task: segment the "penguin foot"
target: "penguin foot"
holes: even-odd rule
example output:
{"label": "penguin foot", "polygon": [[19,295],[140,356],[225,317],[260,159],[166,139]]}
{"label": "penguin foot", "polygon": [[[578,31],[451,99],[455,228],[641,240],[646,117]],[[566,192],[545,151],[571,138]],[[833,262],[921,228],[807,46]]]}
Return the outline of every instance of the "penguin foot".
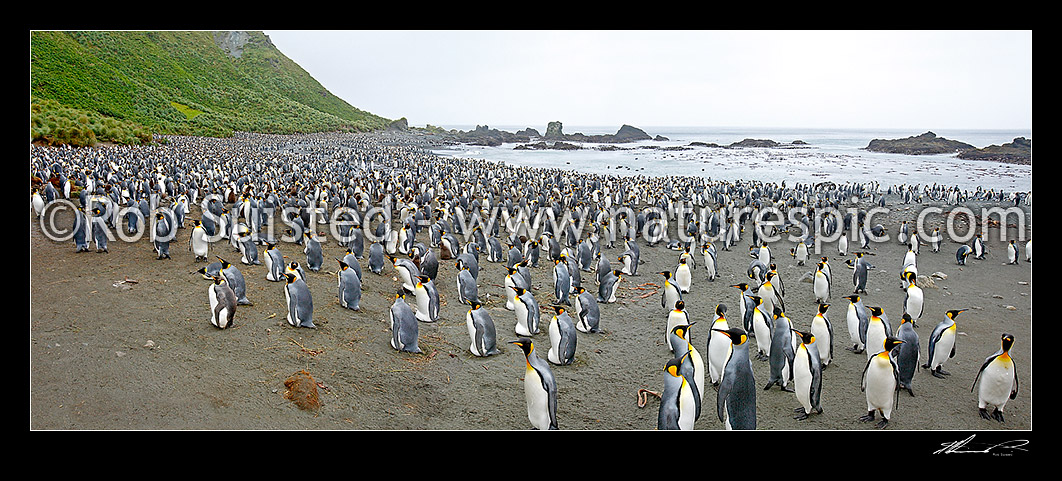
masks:
{"label": "penguin foot", "polygon": [[876,427],[880,429],[883,429],[888,425],[889,421],[887,418],[883,418],[879,423],[877,423]]}
{"label": "penguin foot", "polygon": [[941,370],[937,369],[931,371],[931,374],[935,377],[943,379],[945,379],[945,375]]}
{"label": "penguin foot", "polygon": [[867,411],[869,412],[865,415],[860,417],[859,420],[862,422],[867,422],[871,421],[875,419],[875,412],[873,411]]}
{"label": "penguin foot", "polygon": [[1003,412],[997,408],[992,412],[992,417],[999,422],[1002,423],[1004,422]]}
{"label": "penguin foot", "polygon": [[795,392],[795,390],[793,387],[781,386],[781,390],[785,392]]}
{"label": "penguin foot", "polygon": [[793,417],[793,419],[798,420],[805,420],[810,416],[805,412],[803,410],[803,408],[800,408],[800,413]]}
{"label": "penguin foot", "polygon": [[764,390],[768,390],[776,383],[773,381],[771,382],[770,382],[762,389]]}
{"label": "penguin foot", "polygon": [[992,418],[986,408],[979,408],[979,413],[980,417],[984,419],[989,420]]}
{"label": "penguin foot", "polygon": [[909,394],[912,398],[913,397],[915,396],[911,387],[909,386],[904,388]]}

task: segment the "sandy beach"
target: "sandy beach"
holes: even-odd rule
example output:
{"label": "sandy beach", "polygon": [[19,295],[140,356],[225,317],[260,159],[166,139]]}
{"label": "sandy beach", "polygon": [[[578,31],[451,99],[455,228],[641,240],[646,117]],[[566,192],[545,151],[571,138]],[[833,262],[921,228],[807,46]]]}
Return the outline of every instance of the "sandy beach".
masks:
{"label": "sandy beach", "polygon": [[[47,240],[30,214],[30,429],[44,430],[529,430],[524,400],[522,351],[504,342],[516,339],[514,315],[503,306],[504,265],[481,262],[480,293],[498,329],[500,354],[482,359],[470,354],[464,307],[456,302],[455,265],[442,261],[437,283],[442,303],[439,323],[419,323],[420,354],[399,353],[389,346],[388,309],[399,284],[390,265],[378,276],[364,269],[362,311],[342,309],[336,296],[335,259],[343,249],[331,238],[324,246],[325,268],[306,275],[314,300],[316,329],[293,328],[286,323],[283,284],[266,281],[264,265],[245,266],[227,243],[216,244],[210,253],[234,261],[247,280],[247,295],[254,305],[238,307],[233,327],[221,331],[208,323],[207,284],[187,247],[188,229],[179,232],[171,260],[157,260],[146,237],[134,243],[110,242],[110,253],[74,253],[73,243]],[[948,309],[967,308],[958,320],[957,355],[946,364],[952,375],[940,380],[920,368],[914,377],[914,397],[902,391],[888,430],[1031,430],[1031,325],[1032,294],[1031,263],[1004,266],[1005,247],[989,229],[989,257],[958,266],[953,255],[958,245],[946,241],[938,254],[924,246],[918,258],[919,273],[946,273],[925,291],[926,312],[917,329],[924,357],[929,334]],[[623,278],[618,303],[601,305],[601,333],[580,335],[574,364],[552,367],[559,387],[558,424],[564,430],[655,430],[660,399],[649,395],[643,408],[638,405],[638,390],[663,391],[663,366],[671,354],[663,341],[667,312],[660,307],[659,270],[675,268],[678,252],[642,244],[641,275]],[[795,395],[775,388],[757,393],[757,417],[759,430],[870,430],[875,425],[857,420],[867,411],[859,380],[867,357],[846,351],[848,333],[843,319],[852,278],[832,243],[824,247],[837,279],[829,313],[835,329],[835,359],[823,373],[822,414],[800,421],[793,419]],[[1006,423],[980,419],[971,386],[983,359],[997,350],[1003,332],[1016,336],[1012,351],[1021,385],[1017,397],[1006,405]],[[744,280],[749,261],[747,235],[736,248],[719,251],[720,278],[710,283],[699,268],[686,302],[693,319],[707,325],[717,302],[737,308],[738,290],[727,286]],[[893,241],[871,245],[867,305],[880,305],[897,325],[903,297],[897,271],[906,248]],[[787,314],[798,328],[808,328],[815,311],[811,284],[798,281],[812,267],[796,265],[784,240],[772,246],[786,290]],[[315,379],[321,406],[303,410],[285,396],[285,380],[303,370]],[[552,270],[544,265],[532,270],[534,292],[544,310],[552,303]],[[715,409],[716,389],[710,386],[696,430],[723,430]],[[887,226],[917,213],[918,205],[894,205]],[[752,360],[757,384],[766,384],[767,362]],[[306,261],[299,245],[283,244],[280,249],[291,259]],[[543,359],[550,342],[545,330],[533,338]],[[695,325],[692,341],[703,350],[706,332]],[[613,260],[623,251],[619,244],[603,253]],[[591,273],[583,273],[584,283],[596,286]],[[188,218],[199,218],[198,206]],[[543,311],[543,327],[551,316]]]}

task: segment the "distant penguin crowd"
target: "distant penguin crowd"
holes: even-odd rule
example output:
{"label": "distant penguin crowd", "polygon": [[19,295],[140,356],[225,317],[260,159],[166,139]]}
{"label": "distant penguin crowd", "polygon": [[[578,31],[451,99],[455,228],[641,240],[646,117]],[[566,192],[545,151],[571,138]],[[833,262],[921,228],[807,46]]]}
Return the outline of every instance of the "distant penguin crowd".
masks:
{"label": "distant penguin crowd", "polygon": [[[240,308],[253,303],[249,293],[283,299],[290,328],[319,329],[331,320],[313,307],[334,300],[356,318],[370,304],[388,313],[389,343],[397,355],[422,356],[420,328],[440,321],[440,301],[461,303],[467,332],[467,354],[482,359],[502,354],[506,345],[520,348],[524,370],[514,368],[514,379],[522,379],[526,398],[512,401],[536,430],[560,429],[557,369],[579,370],[587,339],[609,333],[609,324],[627,322],[616,304],[635,295],[660,298],[659,345],[645,346],[661,370],[657,424],[645,429],[693,429],[705,410],[725,429],[757,429],[757,396],[773,395],[773,386],[794,396],[794,418],[801,420],[852,410],[827,405],[828,366],[855,362],[862,373],[859,389],[867,402],[851,420],[886,428],[900,412],[898,392],[914,398],[916,374],[930,373],[932,382],[949,382],[960,338],[955,330],[969,306],[955,306],[921,288],[917,257],[941,254],[941,231],[917,232],[913,223],[886,225],[872,221],[867,210],[887,203],[960,206],[973,201],[1004,207],[1032,205],[1032,192],[1008,192],[937,185],[882,186],[877,183],[781,183],[685,176],[618,175],[509,165],[492,161],[443,157],[413,143],[391,142],[371,134],[330,133],[289,136],[239,133],[228,139],[170,136],[158,144],[90,149],[31,146],[31,229],[60,204],[70,207],[67,241],[79,256],[117,255],[107,233],[148,236],[150,251],[122,250],[120,255],[143,256],[164,265],[180,256],[200,265],[208,300],[201,311],[215,330],[241,323]],[[1001,332],[998,351],[988,356],[975,372],[965,368],[980,418],[1004,422],[1004,406],[1019,392],[1015,361],[1008,355],[1014,343],[1031,341]],[[1031,265],[1031,239],[1009,240],[1005,253],[990,252],[981,231],[956,249],[954,264],[960,267],[994,257],[1009,265]],[[693,295],[701,285],[716,282],[723,262],[747,247],[748,267],[733,296],[698,306]],[[868,287],[875,264],[898,265],[903,305],[881,306]],[[907,249],[903,259],[872,259],[874,239],[891,232]],[[783,281],[778,266],[810,267],[811,285]],[[785,305],[805,301],[818,306],[812,319],[789,319]],[[671,251],[667,265],[647,265],[641,254],[643,248]],[[306,276],[333,276],[333,291],[310,291]],[[827,237],[838,256],[815,254],[816,241]],[[755,380],[752,360],[769,366],[769,379]],[[382,285],[387,297],[362,295],[367,286]],[[456,269],[453,278],[440,275],[440,265]],[[487,308],[503,301],[507,317]],[[852,270],[850,286],[843,278],[845,265]],[[533,288],[532,276],[549,287]],[[919,321],[933,327],[918,334]]]}

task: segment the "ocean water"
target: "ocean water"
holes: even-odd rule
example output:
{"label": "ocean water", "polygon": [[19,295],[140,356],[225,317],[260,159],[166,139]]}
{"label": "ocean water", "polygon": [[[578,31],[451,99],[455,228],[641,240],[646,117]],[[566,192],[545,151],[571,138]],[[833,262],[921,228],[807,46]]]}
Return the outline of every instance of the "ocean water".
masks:
{"label": "ocean water", "polygon": [[[437,155],[498,161],[513,165],[570,169],[575,171],[619,175],[689,175],[724,180],[754,179],[767,182],[803,183],[828,181],[837,183],[878,181],[882,186],[905,184],[942,184],[972,190],[978,188],[1011,191],[1032,191],[1032,166],[961,160],[952,154],[918,156],[869,152],[863,149],[874,139],[896,139],[919,135],[928,130],[792,129],[689,127],[638,127],[653,137],[664,136],[668,141],[646,141],[612,145],[628,150],[600,151],[595,148],[605,144],[582,144],[583,149],[572,151],[535,150],[514,150],[515,144],[490,147],[461,145],[433,150]],[[1018,137],[1033,138],[1030,130],[932,130],[937,136],[967,143],[979,148],[1007,143]],[[692,142],[712,143],[724,146],[744,139],[764,139],[786,144],[799,140],[807,143],[799,148],[759,148],[729,149],[694,147],[687,150],[664,150],[669,147],[686,147]],[[585,127],[564,125],[564,133],[614,134],[620,127]],[[515,132],[529,126],[490,126],[500,130]],[[472,130],[476,126],[443,126],[448,129]],[[530,126],[544,133],[545,127]]]}

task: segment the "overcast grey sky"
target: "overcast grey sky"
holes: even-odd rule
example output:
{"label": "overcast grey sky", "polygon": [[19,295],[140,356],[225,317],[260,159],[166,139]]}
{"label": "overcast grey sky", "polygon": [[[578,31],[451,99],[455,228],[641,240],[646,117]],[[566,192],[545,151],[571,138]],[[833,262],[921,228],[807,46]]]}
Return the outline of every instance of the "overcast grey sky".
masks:
{"label": "overcast grey sky", "polygon": [[327,89],[357,108],[391,119],[405,117],[412,126],[490,125],[543,128],[556,119],[568,126],[690,126],[745,127],[1001,129],[1032,129],[1032,31],[600,31],[542,30],[520,31],[269,31],[265,33],[281,52],[304,68]]}

